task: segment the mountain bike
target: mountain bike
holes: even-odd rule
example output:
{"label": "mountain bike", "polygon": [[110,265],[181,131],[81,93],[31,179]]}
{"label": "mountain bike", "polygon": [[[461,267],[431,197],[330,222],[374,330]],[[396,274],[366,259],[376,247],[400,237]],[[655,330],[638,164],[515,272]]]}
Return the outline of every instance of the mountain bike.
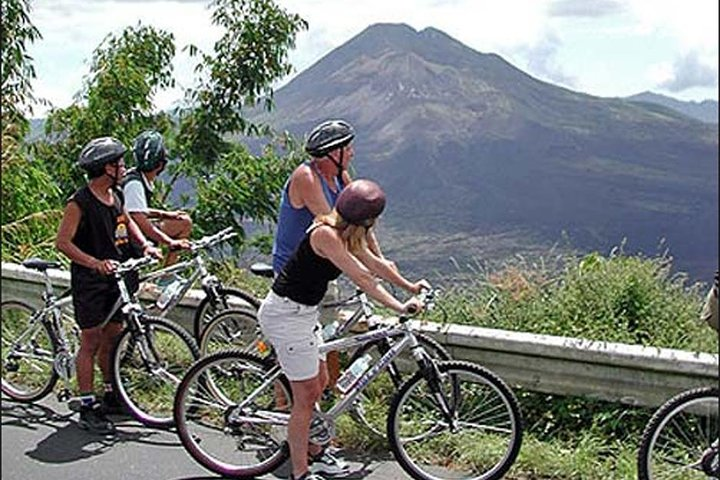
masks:
{"label": "mountain bike", "polygon": [[232,308],[244,308],[250,311],[256,311],[260,305],[260,301],[253,295],[238,288],[225,286],[217,277],[208,272],[202,252],[237,235],[230,227],[216,233],[191,242],[189,251],[194,254],[193,258],[149,273],[140,278],[140,282],[146,282],[188,271],[192,272],[189,277],[179,280],[179,285],[167,285],[168,292],[160,307],[156,303],[152,309],[152,313],[162,318],[179,302],[199,279],[201,287],[205,295],[195,311],[193,321],[193,334],[195,339],[199,341],[204,324],[220,311]]}
{"label": "mountain bike", "polygon": [[[219,313],[205,327],[199,343],[201,357],[220,351],[231,349],[254,353],[260,356],[271,356],[274,360],[274,354],[268,342],[264,341],[255,315],[247,311],[230,309]],[[391,397],[413,370],[414,363],[407,350],[398,355],[378,378],[352,405],[350,412],[353,419],[379,437],[385,437],[385,421]],[[334,322],[323,329],[324,340],[329,341],[347,336],[361,320],[366,320],[370,330],[378,329],[380,325],[373,321],[374,313],[373,305],[362,290],[357,290],[351,295],[337,301],[323,303],[320,308],[356,308],[343,320]],[[378,359],[392,347],[394,340],[390,338],[382,338],[377,341],[362,345],[349,355],[349,365],[366,354],[374,360]],[[433,338],[420,333],[414,333],[415,337],[429,355],[436,360],[451,360],[449,352]],[[253,268],[256,273],[258,268],[256,264]]]}
{"label": "mountain bike", "polygon": [[[386,421],[386,434],[396,460],[407,473],[417,480],[464,479],[499,479],[506,473],[518,455],[523,433],[522,419],[517,400],[508,386],[496,375],[483,367],[467,362],[434,360],[427,354],[408,324],[409,317],[403,315],[397,325],[331,341],[320,346],[320,352],[356,348],[386,338],[395,339],[392,347],[355,379],[342,398],[326,412],[317,410],[313,416],[325,425],[328,440],[334,435],[336,418],[349,409],[362,393],[402,351],[409,350],[418,370],[394,394]],[[178,434],[184,447],[193,458],[206,468],[223,476],[249,478],[269,473],[288,459],[289,451],[286,440],[289,411],[288,401],[279,406],[275,400],[276,390],[280,385],[286,398],[292,400],[289,382],[272,360],[249,353],[236,351],[223,351],[198,360],[186,374],[176,393],[174,411]],[[462,456],[471,446],[482,454]]]}
{"label": "mountain bike", "polygon": [[643,480],[704,480],[720,478],[720,460],[718,447],[720,432],[720,425],[718,421],[720,413],[719,397],[720,391],[717,387],[705,387],[682,392],[667,401],[653,415],[644,430],[638,454],[638,479]]}
{"label": "mountain bike", "polygon": [[[147,315],[129,290],[126,283],[128,274],[158,262],[154,258],[145,257],[126,261],[118,265],[114,274],[121,296],[104,322],[107,322],[119,308],[124,315],[126,326],[118,337],[112,350],[110,366],[115,390],[131,415],[143,424],[154,427],[168,427],[173,424],[172,405],[175,389],[184,373],[199,356],[199,351],[193,338],[182,327],[165,319]],[[34,259],[22,263],[25,267],[41,271],[45,276],[44,308],[37,310],[20,301],[2,302],[2,391],[11,398],[19,401],[30,402],[41,399],[51,391],[59,378],[63,378],[64,386],[58,395],[61,401],[69,400],[69,383],[74,377],[76,356],[79,345],[79,329],[69,324],[70,316],[62,309],[71,303],[70,295],[55,297],[47,269],[60,267],[59,263]]]}

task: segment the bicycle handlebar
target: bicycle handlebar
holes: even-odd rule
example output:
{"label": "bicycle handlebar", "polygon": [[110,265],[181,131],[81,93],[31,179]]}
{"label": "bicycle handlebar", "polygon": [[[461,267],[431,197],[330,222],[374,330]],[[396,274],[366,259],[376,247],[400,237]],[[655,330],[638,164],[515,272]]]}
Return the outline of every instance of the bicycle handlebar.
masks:
{"label": "bicycle handlebar", "polygon": [[190,252],[196,252],[199,250],[207,248],[221,242],[226,241],[237,236],[237,233],[233,231],[233,227],[229,227],[220,231],[215,234],[202,237],[202,238],[192,242],[191,243]]}
{"label": "bicycle handlebar", "polygon": [[127,260],[119,264],[116,268],[115,273],[119,275],[132,271],[137,270],[143,267],[156,264],[160,261],[153,257],[149,256],[145,256],[140,258]]}

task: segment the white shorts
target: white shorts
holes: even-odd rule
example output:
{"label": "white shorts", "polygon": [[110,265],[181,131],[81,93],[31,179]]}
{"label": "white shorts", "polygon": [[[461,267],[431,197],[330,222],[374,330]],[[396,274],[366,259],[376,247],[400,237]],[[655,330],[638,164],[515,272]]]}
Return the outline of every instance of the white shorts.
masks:
{"label": "white shorts", "polygon": [[319,353],[319,346],[323,343],[321,329],[318,322],[319,312],[318,306],[307,306],[278,295],[271,290],[263,301],[258,312],[258,320],[263,334],[270,342],[274,348],[283,371],[289,380],[294,381],[309,380],[319,375],[319,361],[325,361],[325,355]]}

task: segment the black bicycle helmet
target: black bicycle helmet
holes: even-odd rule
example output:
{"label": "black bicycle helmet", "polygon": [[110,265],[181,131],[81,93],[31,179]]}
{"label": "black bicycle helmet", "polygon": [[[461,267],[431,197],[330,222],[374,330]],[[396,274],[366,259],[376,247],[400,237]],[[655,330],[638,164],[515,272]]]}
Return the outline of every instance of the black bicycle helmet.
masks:
{"label": "black bicycle helmet", "polygon": [[343,189],[336,201],[335,208],[341,217],[350,224],[366,226],[383,212],[386,202],[386,198],[384,193],[378,184],[369,180],[360,179],[352,182]]}
{"label": "black bicycle helmet", "polygon": [[166,160],[166,152],[162,135],[153,129],[142,133],[135,139],[133,147],[133,155],[138,171],[147,172],[153,170]]}
{"label": "black bicycle helmet", "polygon": [[355,133],[353,127],[349,123],[342,120],[330,120],[317,125],[310,133],[306,142],[305,149],[307,153],[314,157],[320,158],[325,156],[331,151],[344,146],[351,142],[355,138]]}
{"label": "black bicycle helmet", "polygon": [[106,164],[119,161],[128,149],[120,141],[112,137],[100,137],[92,140],[85,145],[81,151],[78,160],[78,165],[87,171],[92,171],[102,167]]}

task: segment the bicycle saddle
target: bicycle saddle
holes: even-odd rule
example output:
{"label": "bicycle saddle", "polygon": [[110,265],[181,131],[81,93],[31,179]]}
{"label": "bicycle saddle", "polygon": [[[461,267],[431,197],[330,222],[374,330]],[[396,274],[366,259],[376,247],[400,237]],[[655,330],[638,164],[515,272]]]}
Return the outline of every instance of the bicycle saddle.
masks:
{"label": "bicycle saddle", "polygon": [[273,278],[273,270],[272,266],[264,263],[253,263],[250,268],[251,272],[256,275],[269,278]]}
{"label": "bicycle saddle", "polygon": [[42,271],[52,268],[58,269],[62,267],[62,263],[55,261],[48,261],[37,258],[31,258],[22,262],[22,265],[27,268]]}

